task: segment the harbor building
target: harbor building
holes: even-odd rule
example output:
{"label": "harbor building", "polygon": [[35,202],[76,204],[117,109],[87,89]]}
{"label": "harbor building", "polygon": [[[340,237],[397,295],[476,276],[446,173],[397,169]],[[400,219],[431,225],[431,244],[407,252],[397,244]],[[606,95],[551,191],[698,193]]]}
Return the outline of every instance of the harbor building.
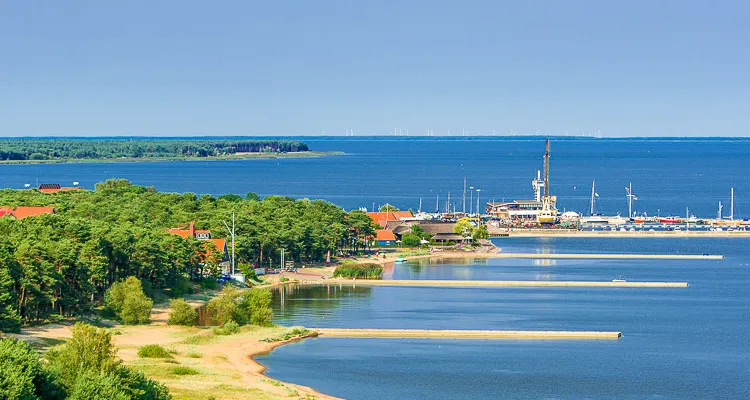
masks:
{"label": "harbor building", "polygon": [[556,208],[556,196],[549,196],[549,140],[547,140],[544,161],[544,179],[541,179],[541,171],[537,171],[537,177],[532,180],[532,186],[534,193],[534,200],[516,200],[509,202],[487,202],[485,210],[486,214],[503,221],[506,225],[513,226],[520,226],[534,224],[554,224],[558,219],[558,212]]}

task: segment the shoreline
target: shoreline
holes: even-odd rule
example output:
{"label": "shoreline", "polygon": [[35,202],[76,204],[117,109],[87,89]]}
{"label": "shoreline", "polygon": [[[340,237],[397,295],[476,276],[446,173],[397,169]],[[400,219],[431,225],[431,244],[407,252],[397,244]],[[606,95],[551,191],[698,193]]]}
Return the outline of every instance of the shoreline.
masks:
{"label": "shoreline", "polygon": [[[342,400],[336,397],[319,392],[310,387],[283,381],[264,375],[268,368],[254,359],[258,356],[271,353],[274,349],[287,344],[301,341],[314,335],[309,335],[276,342],[266,342],[259,340],[267,335],[277,334],[292,327],[280,327],[266,328],[254,327],[244,333],[218,338],[214,341],[204,344],[185,344],[184,339],[193,336],[201,336],[205,329],[170,326],[155,321],[150,324],[132,326],[116,325],[112,328],[119,332],[112,337],[118,356],[126,366],[143,372],[150,378],[167,385],[171,394],[177,398],[204,398],[203,393],[211,393],[227,385],[247,391],[247,395],[241,398],[254,398],[255,391],[261,391],[264,397],[299,399],[300,400],[311,398],[330,400]],[[181,353],[175,355],[181,365],[203,370],[202,375],[216,377],[206,381],[197,381],[175,376],[154,375],[148,372],[161,364],[162,360],[140,358],[137,354],[138,348],[147,344],[156,344],[179,349]],[[73,321],[24,328],[19,334],[4,334],[0,337],[12,337],[45,347],[51,347],[57,344],[53,341],[70,339]],[[183,354],[190,351],[197,352],[202,355],[197,360]],[[224,376],[225,382],[220,379]]]}
{"label": "shoreline", "polygon": [[262,364],[255,359],[255,357],[263,355],[269,355],[277,348],[287,344],[299,342],[314,337],[311,335],[307,335],[305,336],[291,339],[283,341],[266,343],[267,342],[259,342],[264,344],[263,348],[257,350],[246,355],[245,357],[248,361],[250,370],[249,373],[255,375],[285,384],[295,388],[308,395],[330,400],[344,400],[318,391],[313,388],[306,386],[279,380],[264,374],[268,369],[268,367]]}
{"label": "shoreline", "polygon": [[97,163],[138,163],[188,161],[224,161],[245,160],[268,159],[305,158],[309,158],[344,155],[344,152],[334,151],[309,151],[307,152],[267,153],[254,153],[238,155],[232,155],[213,157],[159,157],[149,158],[145,157],[137,158],[103,158],[69,159],[37,160],[0,160],[0,165],[20,165],[53,164],[74,164]]}

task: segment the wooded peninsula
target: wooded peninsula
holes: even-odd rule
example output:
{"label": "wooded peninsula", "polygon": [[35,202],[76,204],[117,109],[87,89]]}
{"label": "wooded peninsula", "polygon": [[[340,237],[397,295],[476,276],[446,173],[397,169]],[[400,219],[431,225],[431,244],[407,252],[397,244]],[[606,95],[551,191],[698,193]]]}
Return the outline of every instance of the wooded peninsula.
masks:
{"label": "wooded peninsula", "polygon": [[[0,330],[17,330],[21,324],[39,322],[62,316],[82,315],[102,303],[105,291],[115,283],[129,277],[140,279],[147,293],[165,292],[171,297],[178,297],[187,280],[214,279],[222,273],[219,263],[227,250],[214,248],[229,245],[228,233],[223,221],[230,221],[234,211],[236,224],[236,258],[238,267],[253,264],[266,267],[279,258],[280,249],[285,249],[287,258],[303,263],[325,260],[326,253],[344,249],[360,249],[377,228],[363,211],[347,212],[330,202],[277,196],[260,199],[254,192],[243,196],[231,194],[219,196],[157,192],[154,188],[134,185],[125,180],[109,180],[98,184],[93,191],[77,190],[44,193],[38,190],[0,190],[0,206],[10,214],[0,218]],[[42,206],[55,211],[30,217],[13,218],[23,206]],[[201,234],[220,241],[201,240]]]}
{"label": "wooded peninsula", "polygon": [[197,139],[148,139],[144,138],[132,139],[32,139],[28,138],[18,139],[0,138],[0,163],[70,162],[97,161],[140,161],[207,159],[231,159],[294,156],[306,155],[311,156],[324,155],[325,153],[311,152],[305,143],[293,140]]}

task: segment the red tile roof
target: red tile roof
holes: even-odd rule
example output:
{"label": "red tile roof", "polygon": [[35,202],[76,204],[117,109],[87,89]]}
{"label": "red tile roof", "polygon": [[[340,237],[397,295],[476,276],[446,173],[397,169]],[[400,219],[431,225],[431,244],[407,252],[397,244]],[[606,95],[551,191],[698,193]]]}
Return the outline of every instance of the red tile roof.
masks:
{"label": "red tile roof", "polygon": [[52,183],[54,184],[40,184],[38,188],[41,192],[46,193],[55,193],[59,191],[81,190],[81,188],[77,187],[61,187],[61,185],[56,183]]}
{"label": "red tile roof", "polygon": [[186,238],[192,236],[189,230],[180,229],[176,228],[171,228],[170,230],[169,228],[169,233],[178,235],[182,237],[182,238]]}
{"label": "red tile roof", "polygon": [[407,210],[408,211],[397,211],[392,213],[397,220],[399,220],[403,218],[409,218],[413,217],[412,213],[411,212]]}
{"label": "red tile roof", "polygon": [[398,211],[396,212],[367,212],[366,214],[378,225],[386,228],[388,221],[398,221],[402,218],[408,218],[414,216],[408,211]]}
{"label": "red tile roof", "polygon": [[376,240],[381,241],[395,241],[396,239],[395,235],[394,235],[393,231],[383,229],[385,230],[377,230],[375,231],[376,235]]}
{"label": "red tile roof", "polygon": [[191,237],[195,237],[195,233],[194,222],[190,222],[188,228],[188,229],[171,228],[169,229],[169,233],[178,235],[184,238]]}
{"label": "red tile roof", "polygon": [[32,216],[36,216],[44,214],[54,214],[54,208],[50,206],[45,207],[23,206],[18,206],[13,210],[12,215],[16,217],[17,219],[21,219]]}
{"label": "red tile roof", "polygon": [[[221,259],[224,257],[226,250],[226,239],[208,239],[201,242],[211,242],[219,253]],[[211,256],[214,250],[209,247],[211,246],[205,246],[204,248],[206,251],[206,256]]]}

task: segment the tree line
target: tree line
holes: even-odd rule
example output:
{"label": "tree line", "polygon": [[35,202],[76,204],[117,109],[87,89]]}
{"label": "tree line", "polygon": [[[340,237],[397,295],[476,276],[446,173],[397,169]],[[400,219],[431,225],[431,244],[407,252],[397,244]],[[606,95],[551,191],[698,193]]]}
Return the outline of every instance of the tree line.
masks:
{"label": "tree line", "polygon": [[256,194],[217,196],[158,192],[153,188],[134,185],[125,180],[109,180],[98,184],[93,191],[73,191],[48,194],[33,190],[0,190],[0,206],[53,206],[56,213],[17,220],[10,217],[0,218],[0,330],[17,330],[20,324],[47,320],[61,316],[81,315],[102,302],[105,291],[116,282],[131,276],[140,279],[147,294],[164,291],[177,295],[185,280],[215,277],[219,272],[220,252],[209,248],[206,242],[191,238],[184,239],[167,231],[171,227],[185,228],[193,220],[197,229],[210,229],[213,237],[229,237],[223,221],[230,221],[232,212],[236,215],[236,264],[248,263],[263,266],[278,265],[280,250],[285,249],[286,259],[304,263],[324,261],[329,250],[332,254],[345,249],[361,250],[376,227],[366,214],[358,210],[347,212],[329,202],[276,196],[260,199]]}
{"label": "tree line", "polygon": [[0,141],[0,160],[6,161],[25,160],[103,159],[122,158],[158,158],[201,157],[230,155],[240,153],[279,152],[291,152],[310,151],[306,143],[292,140],[193,140],[171,139],[5,139]]}

